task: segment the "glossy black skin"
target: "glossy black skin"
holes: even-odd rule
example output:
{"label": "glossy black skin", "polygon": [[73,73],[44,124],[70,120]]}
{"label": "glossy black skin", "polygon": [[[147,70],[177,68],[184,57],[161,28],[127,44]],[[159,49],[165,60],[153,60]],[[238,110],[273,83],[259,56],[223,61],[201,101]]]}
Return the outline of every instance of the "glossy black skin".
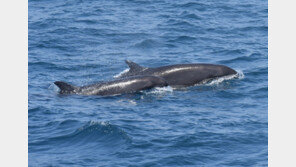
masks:
{"label": "glossy black skin", "polygon": [[60,94],[71,94],[90,95],[104,95],[102,96],[111,95],[116,95],[121,94],[132,93],[143,90],[150,89],[156,87],[161,87],[168,86],[167,82],[162,78],[154,76],[133,76],[135,77],[130,77],[122,79],[118,79],[113,81],[106,82],[102,82],[90,85],[79,87],[73,86],[64,82],[58,81],[54,82],[60,89]]}
{"label": "glossy black skin", "polygon": [[[164,66],[153,68],[146,68],[139,66],[136,64],[130,61],[126,61],[126,63],[131,67],[130,71],[122,75],[121,78],[132,76],[143,75],[151,75],[164,78],[170,86],[176,87],[183,86],[192,86],[196,84],[202,83],[205,81],[225,76],[237,74],[238,73],[234,70],[228,67],[223,65],[207,64],[178,64],[174,65]],[[133,66],[138,66],[136,70],[132,70]]]}

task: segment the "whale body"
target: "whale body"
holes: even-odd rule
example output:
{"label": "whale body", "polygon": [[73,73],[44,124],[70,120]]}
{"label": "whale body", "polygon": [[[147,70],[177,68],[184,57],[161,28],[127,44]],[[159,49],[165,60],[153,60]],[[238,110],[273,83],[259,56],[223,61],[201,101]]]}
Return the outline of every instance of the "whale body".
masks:
{"label": "whale body", "polygon": [[233,75],[237,74],[237,72],[229,67],[224,65],[208,64],[178,64],[158,67],[152,68],[143,67],[131,61],[127,60],[125,61],[129,67],[129,71],[121,75],[120,78],[130,77],[131,76],[150,75],[164,78],[168,84],[173,87],[192,86],[196,84],[202,83],[206,81],[220,77],[226,76]]}
{"label": "whale body", "polygon": [[135,77],[130,77],[107,82],[101,82],[94,84],[79,87],[71,85],[65,82],[59,81],[54,82],[54,84],[58,86],[60,90],[59,91],[60,94],[69,94],[90,95],[116,95],[121,94],[132,93],[143,90],[150,89],[154,87],[163,87],[168,85],[166,81],[163,78],[155,76],[133,76]]}

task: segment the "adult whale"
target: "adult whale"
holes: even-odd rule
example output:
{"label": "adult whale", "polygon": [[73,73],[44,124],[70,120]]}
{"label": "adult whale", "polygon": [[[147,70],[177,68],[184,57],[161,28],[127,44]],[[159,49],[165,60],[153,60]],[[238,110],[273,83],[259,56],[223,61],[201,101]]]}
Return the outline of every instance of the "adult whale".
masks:
{"label": "adult whale", "polygon": [[192,86],[196,84],[205,82],[206,81],[220,77],[237,74],[237,72],[229,67],[223,65],[207,64],[180,64],[164,66],[153,68],[149,68],[143,67],[131,61],[127,60],[125,61],[129,67],[129,71],[120,75],[120,78],[123,78],[131,76],[146,75],[150,75],[164,78],[170,86],[176,87],[185,86]]}
{"label": "adult whale", "polygon": [[115,95],[129,93],[137,92],[137,91],[149,89],[155,87],[163,87],[168,85],[166,81],[162,78],[154,76],[133,76],[135,77],[130,77],[107,82],[102,82],[90,85],[80,87],[74,86],[64,82],[60,81],[57,81],[53,83],[58,86],[60,90],[59,93],[62,94],[70,94],[91,95]]}

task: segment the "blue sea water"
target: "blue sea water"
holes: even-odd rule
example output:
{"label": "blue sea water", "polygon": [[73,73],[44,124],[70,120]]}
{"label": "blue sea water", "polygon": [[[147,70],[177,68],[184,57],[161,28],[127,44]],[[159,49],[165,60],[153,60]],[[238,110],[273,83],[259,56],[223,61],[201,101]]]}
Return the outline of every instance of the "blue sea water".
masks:
{"label": "blue sea water", "polygon": [[[268,150],[268,28],[267,20],[268,16],[267,0],[252,0],[248,1],[234,0],[215,1],[211,0],[186,0],[180,1],[158,0],[62,0],[28,0],[29,47],[28,66],[29,80],[28,140],[29,166],[155,166],[267,166]],[[104,97],[98,96],[58,95],[58,89],[52,82],[59,80],[66,81],[76,85],[85,85],[101,81],[113,80],[115,76],[127,69],[126,58],[147,67],[156,67],[166,65],[184,63],[205,63],[224,64],[240,72],[239,79],[221,79],[202,85],[177,90],[169,87],[150,90],[132,94]]]}

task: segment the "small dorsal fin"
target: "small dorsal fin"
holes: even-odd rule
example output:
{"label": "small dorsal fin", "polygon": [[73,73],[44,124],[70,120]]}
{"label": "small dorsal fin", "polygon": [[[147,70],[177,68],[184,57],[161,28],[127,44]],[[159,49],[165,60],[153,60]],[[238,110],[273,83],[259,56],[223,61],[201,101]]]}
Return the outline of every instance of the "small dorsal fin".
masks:
{"label": "small dorsal fin", "polygon": [[58,86],[60,89],[60,93],[63,94],[68,94],[73,93],[76,88],[76,87],[64,82],[60,81],[57,81],[53,83]]}
{"label": "small dorsal fin", "polygon": [[127,60],[125,60],[126,64],[128,65],[130,69],[129,72],[136,72],[143,71],[145,68],[131,61]]}

